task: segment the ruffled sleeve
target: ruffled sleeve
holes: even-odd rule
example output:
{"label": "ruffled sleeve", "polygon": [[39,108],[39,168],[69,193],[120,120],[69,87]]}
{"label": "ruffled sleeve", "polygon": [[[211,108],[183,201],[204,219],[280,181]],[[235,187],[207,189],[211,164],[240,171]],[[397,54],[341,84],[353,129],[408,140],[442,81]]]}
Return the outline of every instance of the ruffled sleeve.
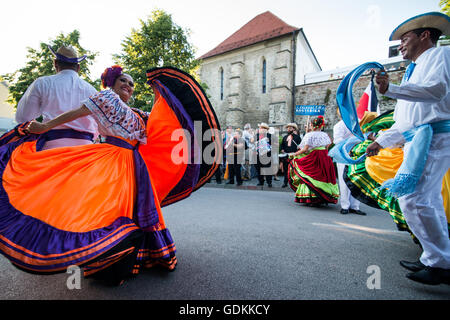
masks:
{"label": "ruffled sleeve", "polygon": [[331,140],[328,135],[324,132],[308,132],[304,137],[300,145],[300,147],[305,147],[303,146],[307,145],[311,148],[326,146],[330,144],[331,144]]}
{"label": "ruffled sleeve", "polygon": [[99,134],[106,135],[119,136],[131,140],[137,140],[145,144],[147,141],[147,134],[144,120],[122,101],[118,95],[111,90],[105,90],[96,93],[82,103],[91,111],[99,126]]}

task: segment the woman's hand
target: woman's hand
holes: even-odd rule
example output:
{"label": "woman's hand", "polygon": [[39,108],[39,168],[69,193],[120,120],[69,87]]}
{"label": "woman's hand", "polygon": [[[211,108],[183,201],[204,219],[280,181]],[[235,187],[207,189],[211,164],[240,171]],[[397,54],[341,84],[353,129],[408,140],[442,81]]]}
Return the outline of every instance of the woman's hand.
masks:
{"label": "woman's hand", "polygon": [[56,127],[79,118],[85,116],[92,114],[92,112],[83,104],[81,107],[68,111],[45,123],[40,123],[34,120],[29,124],[25,130],[26,132],[31,133],[39,134],[50,130]]}
{"label": "woman's hand", "polygon": [[43,133],[49,130],[46,124],[44,123],[37,122],[36,120],[32,120],[28,126],[27,125],[26,131],[33,134],[38,134]]}

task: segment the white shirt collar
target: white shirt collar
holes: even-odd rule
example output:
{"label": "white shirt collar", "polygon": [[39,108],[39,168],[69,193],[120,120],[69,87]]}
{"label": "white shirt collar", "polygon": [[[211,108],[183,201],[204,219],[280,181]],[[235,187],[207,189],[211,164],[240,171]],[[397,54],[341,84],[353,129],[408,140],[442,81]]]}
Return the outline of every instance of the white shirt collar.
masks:
{"label": "white shirt collar", "polygon": [[418,64],[425,59],[426,59],[426,57],[437,47],[432,47],[428,49],[421,54],[416,60],[417,61],[412,61],[417,64]]}
{"label": "white shirt collar", "polygon": [[66,74],[73,73],[78,74],[77,72],[71,69],[66,69],[59,71],[58,74]]}

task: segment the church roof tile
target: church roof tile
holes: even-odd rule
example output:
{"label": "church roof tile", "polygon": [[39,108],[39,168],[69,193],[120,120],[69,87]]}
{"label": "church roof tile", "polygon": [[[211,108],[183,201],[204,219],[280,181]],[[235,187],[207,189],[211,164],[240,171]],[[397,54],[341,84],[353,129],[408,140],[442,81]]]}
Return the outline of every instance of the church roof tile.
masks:
{"label": "church roof tile", "polygon": [[201,56],[200,59],[204,59],[250,45],[291,33],[300,29],[289,25],[269,11],[267,11],[255,17],[212,50]]}

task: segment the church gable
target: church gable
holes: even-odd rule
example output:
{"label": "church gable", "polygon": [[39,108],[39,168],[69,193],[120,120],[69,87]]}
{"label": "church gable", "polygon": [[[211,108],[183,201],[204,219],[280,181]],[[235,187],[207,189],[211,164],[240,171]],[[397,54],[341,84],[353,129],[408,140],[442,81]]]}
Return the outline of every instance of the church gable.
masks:
{"label": "church gable", "polygon": [[302,30],[289,25],[270,12],[265,12],[255,17],[212,50],[200,57],[201,65],[199,72],[201,81],[208,85],[207,93],[219,119],[221,126],[243,127],[244,123],[250,123],[254,128],[257,123],[264,122],[280,127],[284,124],[292,121],[294,114],[294,97],[296,72],[321,69]]}
{"label": "church gable", "polygon": [[200,59],[204,59],[240,48],[285,35],[300,30],[297,28],[289,25],[273,14],[271,12],[267,11],[255,17],[241,28],[221,43],[215,48],[200,57]]}

